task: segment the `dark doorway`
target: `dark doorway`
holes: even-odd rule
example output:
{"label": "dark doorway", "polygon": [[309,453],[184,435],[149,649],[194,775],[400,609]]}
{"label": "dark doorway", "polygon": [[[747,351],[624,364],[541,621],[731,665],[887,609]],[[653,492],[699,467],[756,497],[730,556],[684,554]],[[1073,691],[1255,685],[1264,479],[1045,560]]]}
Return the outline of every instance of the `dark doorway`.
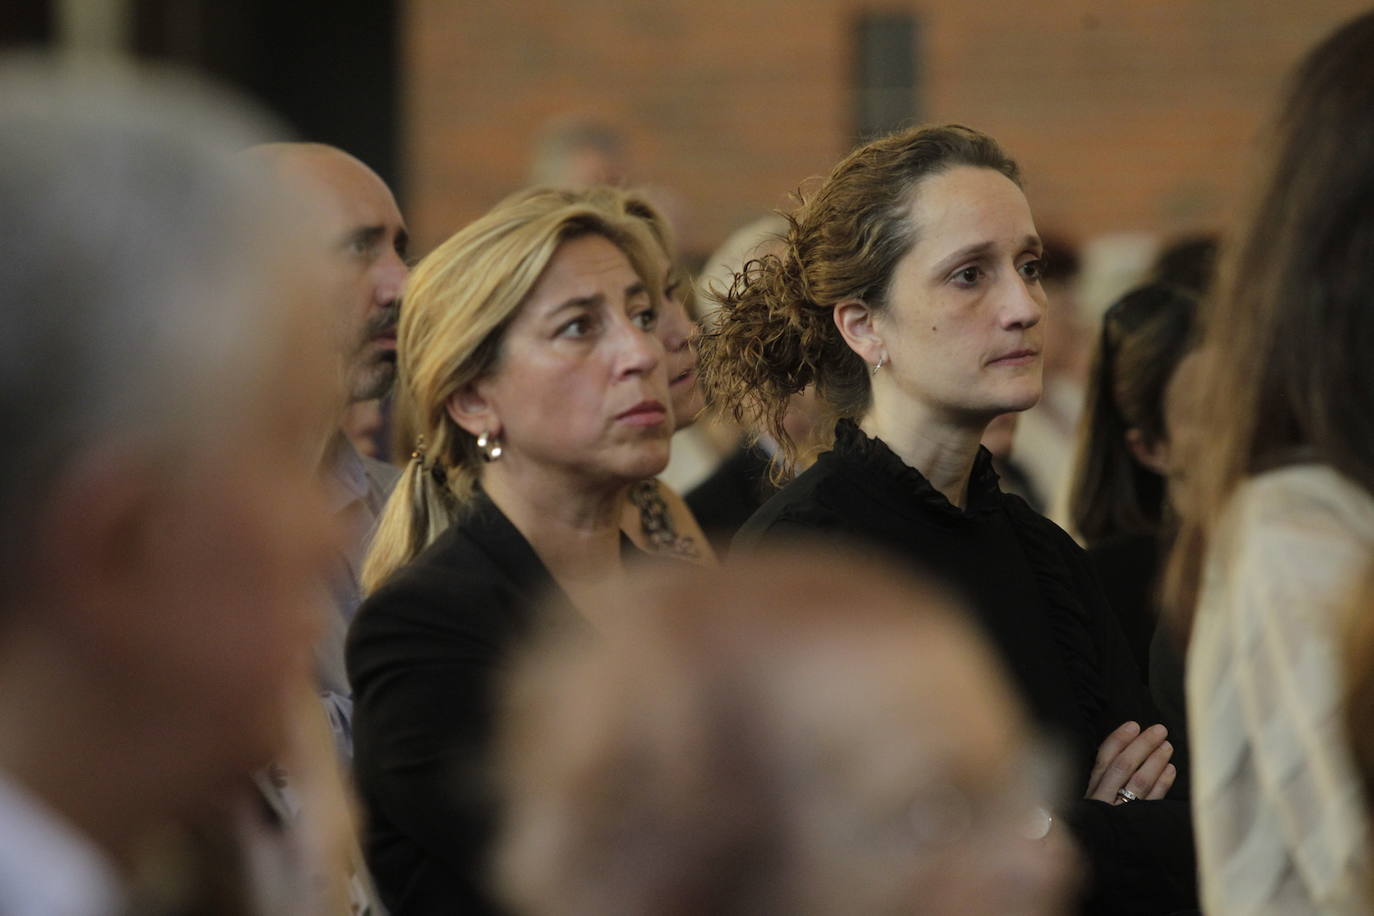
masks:
{"label": "dark doorway", "polygon": [[920,63],[920,23],[914,15],[900,12],[880,12],[860,14],[855,25],[855,76],[854,111],[855,131],[858,142],[866,142],[880,135],[914,124],[920,120],[919,89]]}
{"label": "dark doorway", "polygon": [[45,45],[52,40],[54,27],[53,12],[49,0],[4,0],[0,5],[0,50]]}
{"label": "dark doorway", "polygon": [[237,87],[280,116],[304,139],[337,145],[373,167],[401,198],[403,194],[397,139],[399,128],[399,0],[234,0],[137,0],[134,5],[133,50],[138,56],[175,62],[203,70]]}

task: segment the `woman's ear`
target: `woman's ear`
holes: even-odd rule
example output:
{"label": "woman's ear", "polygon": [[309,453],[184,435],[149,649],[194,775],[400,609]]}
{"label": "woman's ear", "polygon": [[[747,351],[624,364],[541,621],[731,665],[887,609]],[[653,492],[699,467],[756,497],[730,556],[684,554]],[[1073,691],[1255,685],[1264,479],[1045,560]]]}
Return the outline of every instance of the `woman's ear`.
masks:
{"label": "woman's ear", "polygon": [[1137,427],[1129,427],[1125,433],[1126,443],[1132,455],[1139,464],[1162,476],[1166,476],[1170,469],[1170,449],[1168,441],[1162,438],[1154,442],[1149,442]]}
{"label": "woman's ear", "polygon": [[484,433],[500,435],[499,419],[496,415],[495,407],[482,391],[478,382],[472,382],[463,386],[450,395],[446,403],[446,410],[451,419],[461,428],[475,437],[480,436]]}
{"label": "woman's ear", "polygon": [[836,304],[832,309],[833,319],[847,345],[869,365],[876,365],[887,356],[886,349],[875,326],[875,312],[861,299],[846,299]]}

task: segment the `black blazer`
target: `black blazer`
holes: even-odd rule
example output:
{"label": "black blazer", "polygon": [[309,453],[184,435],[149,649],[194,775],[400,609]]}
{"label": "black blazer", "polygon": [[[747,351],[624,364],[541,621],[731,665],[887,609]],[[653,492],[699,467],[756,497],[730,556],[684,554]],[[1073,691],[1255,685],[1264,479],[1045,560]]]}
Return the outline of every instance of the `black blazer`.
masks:
{"label": "black blazer", "polygon": [[572,626],[584,626],[529,543],[490,500],[480,495],[469,516],[451,528],[364,602],[351,628],[345,654],[354,696],[354,765],[367,820],[364,842],[366,856],[384,904],[393,915],[502,913],[490,894],[488,857],[495,820],[495,799],[487,765],[500,675],[518,641],[531,631],[537,607],[551,607]]}
{"label": "black blazer", "polygon": [[[881,441],[869,438],[850,421],[838,423],[834,448],[763,506],[736,536],[734,549],[745,551],[794,536],[817,536],[875,547],[903,565],[932,575],[963,595],[1034,717],[1069,752],[1073,795],[1083,794],[1099,742],[1124,721],[1135,720],[1146,726],[1159,720],[1142,676],[1084,552],[1061,529],[1029,508],[1019,497],[1001,492],[989,452],[981,449],[970,482],[966,508],[955,507],[916,470],[906,465]],[[1090,911],[1117,914],[1169,913],[1196,906],[1191,830],[1185,785],[1178,785],[1168,800],[1115,806],[1079,799],[1063,810],[1092,869]]]}

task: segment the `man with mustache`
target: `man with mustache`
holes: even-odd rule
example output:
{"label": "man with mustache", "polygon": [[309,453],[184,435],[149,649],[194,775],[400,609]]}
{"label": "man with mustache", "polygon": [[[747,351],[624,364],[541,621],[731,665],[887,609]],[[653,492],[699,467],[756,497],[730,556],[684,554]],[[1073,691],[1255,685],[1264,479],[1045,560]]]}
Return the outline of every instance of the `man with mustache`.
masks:
{"label": "man with mustache", "polygon": [[[255,147],[246,154],[259,160],[276,178],[316,203],[305,216],[313,236],[305,242],[323,259],[323,273],[329,283],[328,300],[333,307],[348,397],[351,404],[383,397],[389,392],[396,374],[396,332],[401,291],[407,275],[407,231],[391,190],[371,168],[341,149],[317,143],[275,143]],[[350,536],[330,585],[334,608],[316,653],[320,687],[341,756],[351,758],[351,694],[343,664],[343,645],[348,625],[362,599],[357,578],[370,534],[399,473],[393,467],[359,454],[340,429],[326,453],[321,468],[336,512]]]}

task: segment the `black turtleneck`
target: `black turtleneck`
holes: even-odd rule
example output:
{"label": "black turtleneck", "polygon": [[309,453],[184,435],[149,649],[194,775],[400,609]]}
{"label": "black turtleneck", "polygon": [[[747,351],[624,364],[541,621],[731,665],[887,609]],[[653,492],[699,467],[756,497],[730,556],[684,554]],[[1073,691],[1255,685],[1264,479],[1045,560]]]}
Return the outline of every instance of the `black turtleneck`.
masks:
{"label": "black turtleneck", "polygon": [[[1111,612],[1085,553],[1064,531],[1029,508],[1019,497],[1001,492],[989,452],[980,448],[969,482],[965,508],[956,507],[918,471],[908,466],[881,441],[867,436],[851,421],[838,423],[834,448],[764,505],[741,529],[733,544],[736,552],[807,536],[881,549],[901,565],[930,575],[964,597],[990,642],[995,646],[1035,720],[1070,753],[1074,792],[1083,792],[1100,742],[1123,721],[1136,720],[1144,727],[1159,720],[1115,615]],[[1094,871],[1088,911],[1108,913],[1170,913],[1196,905],[1184,773],[1167,801],[1114,806],[1083,800],[1065,812]]]}

